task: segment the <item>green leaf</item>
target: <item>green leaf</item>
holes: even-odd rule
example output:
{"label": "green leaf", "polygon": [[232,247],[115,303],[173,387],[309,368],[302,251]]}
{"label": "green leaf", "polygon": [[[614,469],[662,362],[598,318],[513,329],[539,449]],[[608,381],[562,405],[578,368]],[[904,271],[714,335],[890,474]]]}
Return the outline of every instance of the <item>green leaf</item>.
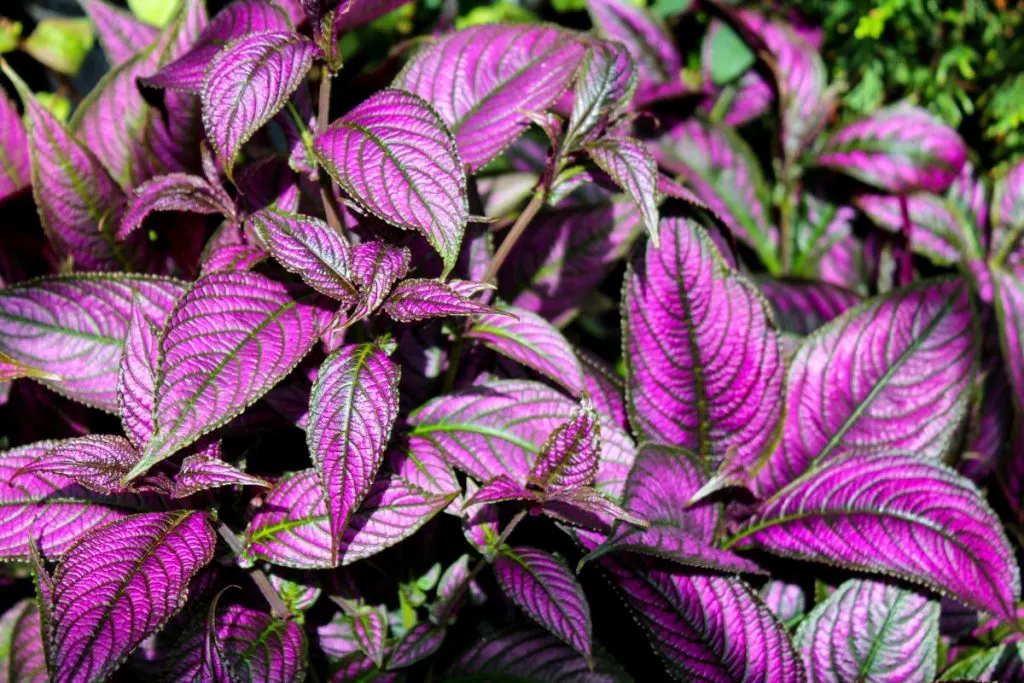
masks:
{"label": "green leaf", "polygon": [[91,22],[84,18],[53,17],[42,19],[22,44],[22,49],[47,67],[64,74],[73,75],[78,72],[86,56],[92,47],[94,39]]}
{"label": "green leaf", "polygon": [[159,28],[167,26],[177,13],[182,0],[127,0],[127,4],[132,13],[142,21]]}
{"label": "green leaf", "polygon": [[715,85],[724,85],[736,79],[755,63],[755,54],[734,29],[726,24],[712,36],[710,43],[710,55],[711,63],[709,67],[712,80]]}
{"label": "green leaf", "polygon": [[16,50],[21,38],[23,27],[20,22],[10,20],[5,17],[0,17],[0,54],[4,54]]}

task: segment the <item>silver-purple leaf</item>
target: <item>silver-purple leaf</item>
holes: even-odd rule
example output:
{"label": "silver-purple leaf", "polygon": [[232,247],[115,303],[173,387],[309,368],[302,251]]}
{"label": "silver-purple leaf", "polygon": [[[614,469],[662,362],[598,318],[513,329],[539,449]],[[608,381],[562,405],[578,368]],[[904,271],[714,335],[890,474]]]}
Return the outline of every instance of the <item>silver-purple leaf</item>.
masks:
{"label": "silver-purple leaf", "polygon": [[117,393],[119,370],[129,329],[134,299],[139,303],[141,313],[155,321],[162,321],[184,290],[186,284],[172,279],[120,273],[55,276],[28,281],[0,290],[0,351],[16,361],[60,377],[60,381],[42,378],[41,383],[69,398],[114,413],[118,408]]}
{"label": "silver-purple leaf", "polygon": [[29,186],[31,178],[30,144],[23,123],[14,103],[7,97],[6,93],[0,93],[0,202]]}
{"label": "silver-purple leaf", "polygon": [[466,337],[479,340],[495,351],[538,372],[556,382],[575,396],[580,396],[584,388],[582,369],[571,345],[559,331],[537,314],[511,307],[501,309],[502,314],[491,314],[479,316],[467,333]]}
{"label": "silver-purple leaf", "polygon": [[397,227],[420,232],[443,259],[445,276],[455,266],[469,213],[465,174],[453,136],[439,114],[420,96],[400,90],[388,89],[375,94],[335,122],[313,142],[320,162],[332,177],[358,202],[372,214]]}
{"label": "silver-purple leaf", "polygon": [[[1020,409],[1024,409],[1024,266],[1018,265],[1010,269],[994,268],[992,273],[996,296],[995,301],[1000,341],[1007,375],[1014,392],[1015,405]],[[1018,435],[1018,439],[1024,438]]]}
{"label": "silver-purple leaf", "polygon": [[384,311],[394,320],[406,323],[441,317],[462,316],[490,313],[495,310],[489,306],[469,298],[473,291],[468,294],[458,291],[463,285],[480,286],[482,290],[488,287],[480,283],[450,280],[447,282],[429,279],[407,279],[398,284],[391,292],[383,307]]}
{"label": "silver-purple leaf", "polygon": [[967,218],[948,200],[932,194],[918,193],[903,197],[884,195],[862,195],[856,199],[856,206],[882,229],[898,234],[905,230],[901,206],[901,202],[905,201],[911,226],[910,243],[912,249],[941,265],[952,265],[964,261],[975,261],[983,258],[985,250],[980,240],[979,229],[969,223]]}
{"label": "silver-purple leaf", "polygon": [[256,486],[270,488],[270,483],[263,479],[246,473],[216,457],[203,454],[186,456],[182,462],[180,470],[174,478],[174,484],[170,496],[174,498],[183,498],[205,490],[226,486]]}
{"label": "silver-purple leaf", "polygon": [[129,325],[124,345],[124,353],[120,367],[117,386],[117,402],[123,428],[128,438],[136,448],[143,449],[152,437],[155,427],[153,419],[153,407],[159,351],[159,337],[163,319],[157,324],[148,318],[141,303],[133,301]]}
{"label": "silver-purple leaf", "polygon": [[314,470],[309,469],[283,476],[267,495],[248,526],[245,539],[247,553],[255,557],[284,566],[303,569],[332,568],[332,543],[327,510],[318,478]]}
{"label": "silver-purple leaf", "polygon": [[569,645],[589,660],[592,651],[590,609],[580,584],[572,572],[562,561],[539,549],[527,547],[513,547],[504,551],[494,560],[494,575],[506,596],[536,622]]}
{"label": "silver-purple leaf", "polygon": [[353,635],[360,648],[374,663],[378,667],[382,666],[385,650],[385,642],[387,635],[387,617],[375,609],[370,608],[355,617],[353,625]]}
{"label": "silver-purple leaf", "polygon": [[203,513],[191,511],[136,515],[93,530],[66,553],[54,575],[53,653],[55,665],[53,675],[54,681],[102,680],[117,670],[131,652],[147,637],[157,631],[186,604],[190,579],[213,558],[215,536]]}
{"label": "silver-purple leaf", "polygon": [[597,166],[609,175],[639,208],[644,226],[654,243],[658,244],[657,167],[654,158],[643,143],[633,138],[605,136],[598,141],[587,146],[587,153]]}
{"label": "silver-purple leaf", "polygon": [[737,449],[736,462],[752,465],[767,449],[782,412],[783,361],[781,347],[770,315],[754,284],[727,266],[701,227],[684,219],[666,219],[662,224],[661,249],[649,243],[645,254],[638,254],[629,272],[624,293],[623,351],[627,369],[627,403],[634,432],[648,439],[690,449],[714,469],[731,447]]}
{"label": "silver-purple leaf", "polygon": [[809,336],[800,346],[788,369],[786,409],[781,442],[758,476],[761,493],[770,494],[802,474],[809,466],[848,453],[911,452],[924,459],[939,459],[946,453],[966,415],[968,391],[976,370],[975,321],[966,285],[958,279],[923,282],[868,301],[849,311]]}
{"label": "silver-purple leaf", "polygon": [[580,68],[573,95],[573,107],[562,144],[565,149],[572,150],[581,142],[589,140],[598,135],[611,119],[627,106],[636,89],[638,80],[636,66],[626,47],[618,42],[599,40],[590,43]]}
{"label": "silver-purple leaf", "polygon": [[588,402],[584,403],[566,423],[556,428],[550,435],[539,453],[529,477],[532,482],[546,489],[564,489],[590,485],[597,473],[600,448],[600,427],[597,414]]}
{"label": "silver-purple leaf", "polygon": [[322,486],[324,498],[328,503],[332,543],[332,557],[337,563],[339,543],[352,515],[368,493],[380,467],[398,412],[400,367],[390,360],[384,350],[374,343],[345,345],[330,355],[321,366],[312,388],[306,436],[309,451]]}
{"label": "silver-purple leaf", "polygon": [[972,483],[941,464],[927,461],[915,455],[854,454],[823,463],[772,496],[760,506],[757,513],[726,544],[753,543],[771,552],[790,557],[820,561],[854,570],[879,572],[920,583],[969,605],[1005,619],[1013,619],[1014,605],[1020,594],[1019,572],[1014,555],[998,520]]}
{"label": "silver-purple leaf", "polygon": [[416,55],[394,81],[394,86],[421,96],[431,104],[455,136],[459,156],[471,174],[478,171],[514,141],[531,123],[531,114],[543,114],[569,86],[585,53],[585,48],[577,35],[551,27],[524,24],[520,25],[479,25],[448,34]]}
{"label": "silver-purple leaf", "polygon": [[[119,480],[138,462],[139,454],[131,442],[122,437],[92,434],[60,442],[38,459],[22,468],[21,473],[57,475],[69,478],[82,486],[102,494],[114,495],[127,492]],[[16,483],[23,474],[19,474],[15,478]]]}
{"label": "silver-purple leaf", "polygon": [[755,280],[760,291],[771,305],[780,329],[786,332],[803,335],[808,334],[862,302],[860,296],[844,288],[820,282],[776,279],[768,277],[760,277]]}
{"label": "silver-purple leaf", "polygon": [[353,311],[349,313],[347,322],[350,324],[367,316],[383,305],[393,286],[407,274],[411,259],[411,252],[406,247],[396,247],[381,241],[362,242],[352,249],[352,275],[361,292],[359,303]]}
{"label": "silver-purple leaf", "polygon": [[768,608],[786,625],[790,626],[804,616],[807,601],[803,589],[799,584],[787,582],[783,580],[773,579],[765,583],[759,591],[760,596]]}
{"label": "silver-purple leaf", "polygon": [[287,103],[288,99],[304,80],[319,50],[311,41],[296,33],[284,32],[263,32],[250,34],[226,45],[214,58],[206,69],[201,94],[203,123],[218,160],[230,179],[236,157],[242,146]]}
{"label": "silver-purple leaf", "polygon": [[37,604],[28,598],[18,602],[7,610],[0,619],[0,681],[7,683],[48,683],[49,679],[41,629],[41,617]]}
{"label": "silver-purple leaf", "polygon": [[993,193],[991,209],[992,237],[992,249],[995,254],[1004,254],[1015,257],[1010,260],[1019,261],[1023,250],[1018,248],[1024,224],[1024,159],[1014,164],[997,180]]}
{"label": "silver-purple leaf", "polygon": [[182,296],[169,317],[161,342],[154,411],[156,431],[141,460],[127,477],[132,478],[235,417],[260,398],[295,367],[317,340],[323,323],[323,311],[305,299],[297,299],[289,287],[258,274],[240,273],[216,273],[202,277]]}
{"label": "silver-purple leaf", "polygon": [[234,202],[224,189],[199,176],[183,173],[172,173],[153,178],[134,189],[118,227],[117,238],[124,240],[141,226],[147,217],[154,212],[171,211],[185,212],[208,215],[220,214],[230,219],[234,218],[235,212]]}
{"label": "silver-purple leaf", "polygon": [[817,605],[801,623],[795,637],[807,668],[809,681],[818,682],[853,680],[892,681],[933,681],[936,671],[936,653],[939,631],[939,603],[916,592],[881,582],[853,579],[842,584],[823,602]]}
{"label": "silver-purple leaf", "polygon": [[408,667],[434,654],[442,645],[446,636],[446,629],[427,622],[421,622],[409,630],[393,648],[385,668],[391,670]]}
{"label": "silver-purple leaf", "polygon": [[96,29],[96,34],[108,62],[112,65],[117,65],[131,58],[154,41],[158,33],[155,28],[139,20],[129,13],[102,0],[81,0],[80,3]]}

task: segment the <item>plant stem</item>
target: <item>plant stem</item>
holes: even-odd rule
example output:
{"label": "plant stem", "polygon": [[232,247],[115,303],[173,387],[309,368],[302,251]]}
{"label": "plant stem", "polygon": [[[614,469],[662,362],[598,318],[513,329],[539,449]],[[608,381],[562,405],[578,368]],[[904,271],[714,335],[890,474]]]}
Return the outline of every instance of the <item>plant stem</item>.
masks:
{"label": "plant stem", "polygon": [[[248,571],[250,576],[271,607],[272,613],[278,617],[285,617],[289,615],[289,611],[276,592],[265,574],[259,569],[253,568]],[[221,522],[217,528],[218,533],[224,540],[236,556],[241,557],[244,553],[244,549],[237,536],[225,523]]]}
{"label": "plant stem", "polygon": [[781,265],[783,273],[789,275],[791,270],[793,257],[792,252],[792,215],[793,209],[791,188],[788,185],[780,207],[780,221]]}
{"label": "plant stem", "polygon": [[[462,599],[472,582],[488,563],[488,557],[482,556],[456,590],[447,603],[444,610],[437,620],[442,625],[446,624],[452,612]],[[507,540],[512,532],[525,517],[529,511],[524,507],[513,517],[503,530],[494,546],[499,549]]]}
{"label": "plant stem", "polygon": [[1024,220],[1007,231],[998,251],[992,259],[992,263],[997,266],[1002,266],[1014,250],[1024,235]]}
{"label": "plant stem", "polygon": [[[323,165],[319,175],[320,195],[328,224],[339,234],[344,236],[344,228],[341,218],[342,214],[335,195],[333,182]],[[330,119],[329,115],[332,84],[334,74],[325,63],[321,69],[321,80],[319,90],[317,118],[317,134],[323,133],[329,125]]]}
{"label": "plant stem", "polygon": [[899,279],[899,284],[902,286],[909,285],[913,278],[912,233],[913,228],[910,219],[907,195],[903,194],[899,198],[901,214],[903,223],[904,245],[904,250],[901,256],[901,261]]}
{"label": "plant stem", "polygon": [[547,193],[546,184],[541,184],[535,191],[533,196],[504,239],[482,278],[484,283],[493,283],[496,279],[501,267],[513,248],[533,219],[543,206]]}

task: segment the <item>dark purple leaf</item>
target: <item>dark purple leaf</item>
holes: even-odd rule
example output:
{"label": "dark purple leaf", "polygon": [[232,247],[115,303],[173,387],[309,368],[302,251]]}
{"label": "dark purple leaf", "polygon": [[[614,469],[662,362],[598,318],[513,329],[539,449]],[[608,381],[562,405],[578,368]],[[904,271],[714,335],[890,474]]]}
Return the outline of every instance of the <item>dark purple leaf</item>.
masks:
{"label": "dark purple leaf", "polygon": [[577,348],[576,354],[580,361],[584,374],[585,388],[598,412],[612,419],[614,423],[623,429],[627,429],[627,418],[624,394],[625,384],[623,379],[601,359],[583,349]]}
{"label": "dark purple leaf", "polygon": [[334,23],[334,30],[338,33],[346,32],[370,22],[410,1],[408,0],[341,0],[339,11],[335,14]]}
{"label": "dark purple leaf", "polygon": [[431,318],[455,316],[466,316],[495,312],[491,307],[468,298],[478,291],[488,289],[488,285],[467,281],[449,280],[448,282],[426,279],[408,279],[398,284],[383,305],[384,311],[393,319],[399,322],[415,322]]}
{"label": "dark purple leaf", "polygon": [[856,205],[880,228],[898,234],[905,230],[900,203],[906,201],[911,227],[911,248],[918,253],[925,255],[937,264],[948,265],[982,259],[984,255],[984,245],[980,242],[978,232],[949,200],[931,194],[917,193],[904,198],[888,195],[862,195],[856,199]]}
{"label": "dark purple leaf", "polygon": [[394,647],[388,660],[385,668],[390,670],[408,667],[433,655],[442,645],[446,636],[446,630],[427,622],[421,622],[409,630]]}
{"label": "dark purple leaf", "polygon": [[446,681],[466,683],[473,681],[504,679],[540,683],[616,683],[631,680],[603,651],[597,651],[591,662],[560,640],[537,628],[518,631],[498,633],[482,639],[460,656],[444,677]]}
{"label": "dark purple leaf", "polygon": [[755,279],[759,289],[771,305],[781,330],[802,335],[807,335],[861,302],[861,297],[850,291],[840,287],[818,282],[794,280],[781,280],[768,277],[762,277]]}
{"label": "dark purple leaf", "polygon": [[139,228],[151,213],[161,211],[175,211],[209,215],[214,214],[221,214],[230,219],[234,218],[235,210],[234,202],[222,188],[201,177],[183,173],[175,173],[156,177],[135,188],[124,212],[117,233],[117,238],[123,240]]}
{"label": "dark purple leaf", "polygon": [[171,492],[171,498],[184,498],[204,490],[226,486],[257,486],[269,488],[271,485],[264,479],[250,475],[215,457],[201,454],[185,457],[180,469],[174,480],[174,487]]}
{"label": "dark purple leaf", "polygon": [[18,602],[0,617],[0,680],[11,683],[48,683],[49,678],[44,650],[39,609],[32,600],[26,599]]}
{"label": "dark purple leaf", "polygon": [[356,284],[361,288],[361,296],[359,304],[348,316],[348,325],[370,314],[383,305],[393,286],[407,274],[410,264],[411,254],[408,249],[374,241],[362,243],[352,249],[352,271]]}

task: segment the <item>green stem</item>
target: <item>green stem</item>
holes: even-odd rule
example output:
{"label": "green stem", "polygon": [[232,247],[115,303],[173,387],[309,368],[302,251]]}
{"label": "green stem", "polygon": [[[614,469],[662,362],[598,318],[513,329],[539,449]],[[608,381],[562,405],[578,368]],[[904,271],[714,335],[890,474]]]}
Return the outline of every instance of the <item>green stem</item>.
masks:
{"label": "green stem", "polygon": [[1014,250],[1024,235],[1024,220],[1022,222],[1012,227],[1007,233],[992,261],[993,265],[1002,266]]}
{"label": "green stem", "polygon": [[793,195],[791,186],[787,185],[785,195],[782,200],[780,208],[780,220],[781,266],[784,274],[790,274],[793,258],[793,248],[792,225],[793,203],[792,199]]}
{"label": "green stem", "polygon": [[[320,195],[328,224],[340,235],[344,236],[344,228],[341,217],[342,213],[337,201],[333,182],[325,168],[321,164],[321,171],[319,175]],[[323,133],[327,128],[330,120],[329,115],[332,83],[334,74],[325,63],[321,69],[321,81],[319,91],[317,117],[317,133]]]}
{"label": "green stem", "polygon": [[546,183],[542,183],[536,190],[530,201],[508,233],[496,253],[482,279],[486,283],[494,283],[504,262],[515,245],[544,204],[547,192]]}
{"label": "green stem", "polygon": [[[284,604],[266,576],[260,569],[252,568],[248,573],[269,604],[274,615],[282,618],[289,616],[289,610]],[[217,528],[218,533],[237,557],[245,556],[245,550],[237,536],[225,523],[221,522]]]}

